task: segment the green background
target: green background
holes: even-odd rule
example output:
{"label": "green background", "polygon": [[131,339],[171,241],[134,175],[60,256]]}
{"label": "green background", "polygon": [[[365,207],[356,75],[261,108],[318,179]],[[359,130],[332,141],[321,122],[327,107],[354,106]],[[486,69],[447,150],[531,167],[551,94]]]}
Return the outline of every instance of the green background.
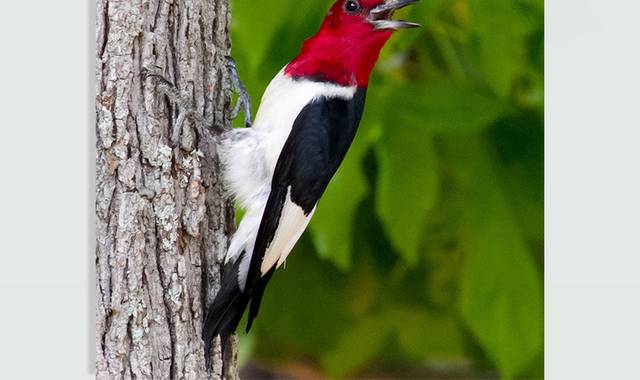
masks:
{"label": "green background", "polygon": [[[397,33],[386,46],[371,79],[364,116],[354,145],[321,201],[313,221],[284,267],[276,273],[267,291],[259,316],[250,334],[240,333],[241,361],[268,370],[277,376],[347,378],[369,377],[440,378],[543,378],[543,209],[544,15],[543,0],[426,0],[402,11],[396,17],[421,23],[424,28]],[[332,2],[316,0],[232,0],[233,55],[257,109],[260,96],[273,76],[296,55],[303,40],[314,34]]]}

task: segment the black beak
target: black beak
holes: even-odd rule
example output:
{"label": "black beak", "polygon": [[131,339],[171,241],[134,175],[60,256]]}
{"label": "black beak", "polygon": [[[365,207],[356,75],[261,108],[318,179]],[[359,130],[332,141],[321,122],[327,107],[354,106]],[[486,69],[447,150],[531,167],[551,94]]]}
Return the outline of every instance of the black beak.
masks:
{"label": "black beak", "polygon": [[374,25],[375,29],[379,30],[392,29],[392,30],[405,29],[420,27],[421,25],[416,23],[399,20],[392,20],[391,17],[396,10],[403,8],[419,1],[420,0],[388,0],[370,11],[369,21]]}

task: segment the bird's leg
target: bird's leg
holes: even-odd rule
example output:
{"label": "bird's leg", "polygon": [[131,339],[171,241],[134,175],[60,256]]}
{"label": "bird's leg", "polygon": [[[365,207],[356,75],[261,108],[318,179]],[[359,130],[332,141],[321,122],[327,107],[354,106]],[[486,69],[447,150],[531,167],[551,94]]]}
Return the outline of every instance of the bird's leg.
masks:
{"label": "bird's leg", "polygon": [[235,119],[239,115],[241,108],[243,109],[245,126],[248,128],[252,126],[251,105],[251,99],[238,73],[236,61],[231,56],[227,56],[227,67],[229,71],[233,91],[238,95],[238,99],[231,113],[231,119]]}
{"label": "bird's leg", "polygon": [[[187,118],[191,118],[195,123],[199,133],[203,135],[204,126],[207,124],[203,117],[193,108],[191,99],[181,94],[176,85],[160,74],[144,69],[142,75],[144,79],[151,79],[155,81],[156,89],[168,98],[172,105],[176,105],[178,112],[177,122],[171,137],[171,145],[176,147],[183,132],[184,122]],[[227,56],[227,68],[229,71],[232,90],[238,94],[238,99],[230,115],[232,120],[236,118],[242,109],[245,117],[244,120],[245,127],[251,127],[252,123],[251,114],[251,98],[239,76],[235,60],[231,56]],[[224,132],[213,126],[217,135]]]}
{"label": "bird's leg", "polygon": [[202,135],[203,128],[207,123],[192,105],[192,100],[188,97],[182,95],[175,84],[174,84],[161,75],[145,69],[142,73],[143,79],[150,79],[154,80],[156,88],[159,92],[167,97],[172,105],[175,105],[178,111],[178,115],[176,123],[171,136],[171,142],[172,146],[177,146],[183,131],[184,123],[187,118],[191,118],[195,123],[199,133]]}

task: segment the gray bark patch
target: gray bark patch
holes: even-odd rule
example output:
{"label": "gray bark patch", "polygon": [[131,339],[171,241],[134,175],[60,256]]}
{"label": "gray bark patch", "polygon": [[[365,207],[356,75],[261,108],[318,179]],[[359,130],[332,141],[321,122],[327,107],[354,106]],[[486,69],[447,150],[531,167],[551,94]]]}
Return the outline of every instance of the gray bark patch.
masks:
{"label": "gray bark patch", "polygon": [[96,359],[97,379],[184,379],[238,378],[234,357],[223,366],[219,346],[215,351],[213,372],[206,370],[201,333],[205,304],[212,301],[220,281],[220,264],[235,226],[232,203],[223,195],[219,166],[210,129],[199,127],[186,119],[178,144],[172,144],[179,112],[156,90],[152,79],[143,79],[141,73],[145,70],[159,73],[174,83],[210,127],[221,129],[230,128],[229,120],[231,96],[225,57],[230,54],[229,32],[229,12],[227,0],[136,0],[126,1],[98,0],[96,27],[96,116],[97,140],[96,201],[97,233],[96,252],[97,304]]}

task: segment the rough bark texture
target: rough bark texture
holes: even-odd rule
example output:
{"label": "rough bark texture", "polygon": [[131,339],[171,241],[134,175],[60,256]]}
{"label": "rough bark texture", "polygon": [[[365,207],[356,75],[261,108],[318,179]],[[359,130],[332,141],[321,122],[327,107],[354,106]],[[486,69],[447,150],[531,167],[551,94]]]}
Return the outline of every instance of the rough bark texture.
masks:
{"label": "rough bark texture", "polygon": [[97,288],[97,379],[184,379],[235,378],[237,374],[233,357],[223,366],[219,347],[215,350],[213,372],[206,370],[201,335],[205,303],[211,302],[219,286],[220,262],[227,248],[227,238],[234,229],[233,207],[224,196],[218,176],[218,164],[209,130],[188,121],[178,130],[181,111],[156,89],[153,77],[147,80],[141,75],[144,69],[157,73],[172,81],[210,126],[229,129],[229,107],[231,94],[225,60],[230,48],[228,33],[229,13],[227,0],[98,0],[96,29],[97,87],[96,113],[97,121],[97,243],[96,254]]}

